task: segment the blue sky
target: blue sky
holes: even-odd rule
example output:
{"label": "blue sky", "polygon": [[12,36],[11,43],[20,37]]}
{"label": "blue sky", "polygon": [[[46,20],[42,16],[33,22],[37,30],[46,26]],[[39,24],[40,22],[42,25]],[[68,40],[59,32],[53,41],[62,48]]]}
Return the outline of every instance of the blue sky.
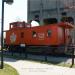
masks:
{"label": "blue sky", "polygon": [[[8,30],[9,28],[9,24],[10,22],[19,21],[27,21],[27,0],[14,0],[14,3],[11,5],[7,5],[9,4],[3,3],[5,4],[5,8],[3,9],[5,9],[4,16],[4,30]],[[1,1],[3,0],[0,0],[0,32],[1,30],[1,4],[2,2]]]}

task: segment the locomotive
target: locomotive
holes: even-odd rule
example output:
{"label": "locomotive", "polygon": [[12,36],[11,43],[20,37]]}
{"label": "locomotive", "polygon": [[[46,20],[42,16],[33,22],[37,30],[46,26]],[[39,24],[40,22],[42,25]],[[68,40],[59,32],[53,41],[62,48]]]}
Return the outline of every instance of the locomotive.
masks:
{"label": "locomotive", "polygon": [[[58,53],[62,54],[60,53],[65,53],[66,50],[65,50],[65,46],[69,46],[72,42],[72,38],[70,34],[72,27],[73,29],[73,25],[71,25],[71,24],[67,22],[63,22],[51,24],[40,26],[32,27],[31,24],[25,23],[24,21],[22,22],[14,22],[10,23],[10,27],[9,30],[6,31],[6,40],[5,38],[6,45],[9,49],[9,51],[12,47],[12,50],[19,51],[17,50],[23,51],[21,50],[26,51],[26,48],[31,47],[37,47],[35,48],[40,47],[46,47],[49,49],[45,49],[45,52],[48,53]],[[37,48],[36,51],[37,52],[38,52]],[[41,48],[40,51],[41,53]],[[63,46],[64,48],[62,48]]]}

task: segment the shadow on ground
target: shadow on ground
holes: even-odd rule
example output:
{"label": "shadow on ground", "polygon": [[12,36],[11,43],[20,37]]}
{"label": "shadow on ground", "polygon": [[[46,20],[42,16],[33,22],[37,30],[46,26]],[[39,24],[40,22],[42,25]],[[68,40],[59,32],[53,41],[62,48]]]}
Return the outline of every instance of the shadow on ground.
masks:
{"label": "shadow on ground", "polygon": [[[37,62],[45,63],[57,65],[61,63],[64,64],[70,64],[70,68],[71,67],[73,66],[72,62],[72,58],[71,57],[67,57],[63,56],[62,58],[62,56],[52,55],[47,55],[37,54],[27,53],[25,56],[25,53],[15,53],[13,54],[9,52],[4,52],[4,57],[7,57],[7,61],[6,59],[5,61],[15,62],[19,60],[25,60]],[[15,61],[14,59],[12,60],[11,58],[15,58]]]}

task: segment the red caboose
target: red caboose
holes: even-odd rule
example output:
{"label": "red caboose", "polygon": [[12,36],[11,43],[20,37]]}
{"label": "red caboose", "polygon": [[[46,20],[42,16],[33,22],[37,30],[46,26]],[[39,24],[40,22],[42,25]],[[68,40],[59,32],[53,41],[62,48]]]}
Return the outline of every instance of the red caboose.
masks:
{"label": "red caboose", "polygon": [[63,46],[64,45],[65,47],[66,43],[68,45],[72,42],[70,40],[71,38],[70,33],[70,29],[74,27],[73,26],[67,23],[63,23],[63,22],[55,24],[44,25],[44,26],[31,27],[31,25],[24,22],[12,22],[14,23],[10,23],[10,28],[7,32],[6,30],[6,44],[9,48],[12,44],[15,48],[17,47],[21,48],[19,47],[24,47],[28,46],[26,47],[31,46],[41,46],[56,47]]}

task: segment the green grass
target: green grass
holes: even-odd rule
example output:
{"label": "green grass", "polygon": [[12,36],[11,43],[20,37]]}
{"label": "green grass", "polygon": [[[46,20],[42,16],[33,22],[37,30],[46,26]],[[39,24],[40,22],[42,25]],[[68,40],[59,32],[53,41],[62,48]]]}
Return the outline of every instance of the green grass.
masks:
{"label": "green grass", "polygon": [[72,67],[73,68],[74,68],[74,64],[73,67],[71,64],[66,63],[68,64],[62,64],[61,63],[57,64],[58,66],[67,67],[71,68],[71,65]]}
{"label": "green grass", "polygon": [[17,71],[12,67],[10,65],[4,64],[4,68],[2,69],[0,69],[0,75],[19,75]]}

